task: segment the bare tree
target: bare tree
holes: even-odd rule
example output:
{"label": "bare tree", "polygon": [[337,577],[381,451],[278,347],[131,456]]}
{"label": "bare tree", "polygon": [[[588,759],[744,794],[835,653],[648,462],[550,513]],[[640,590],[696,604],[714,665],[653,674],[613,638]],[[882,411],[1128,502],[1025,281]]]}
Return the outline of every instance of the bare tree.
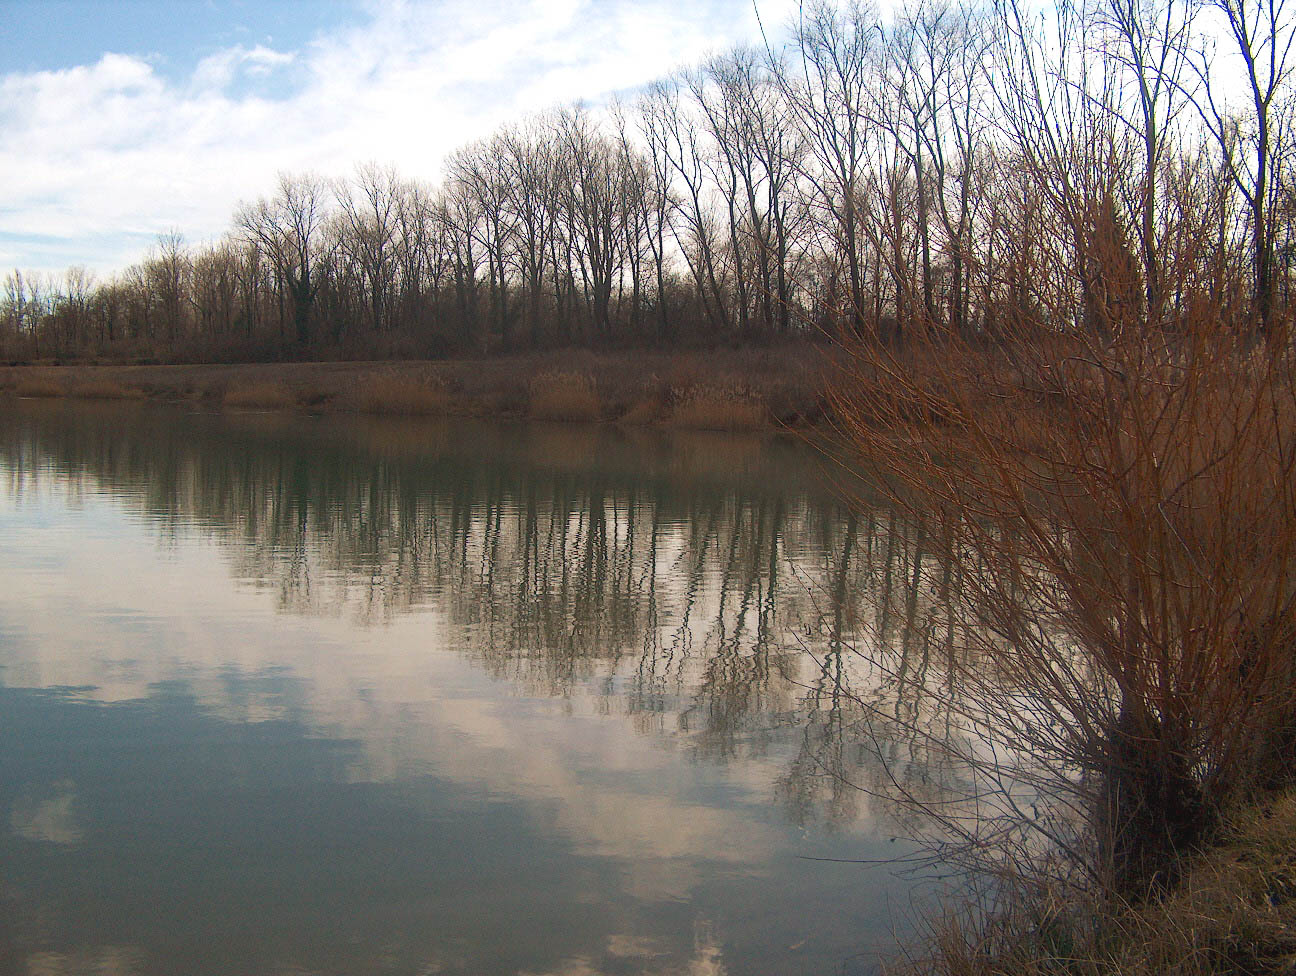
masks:
{"label": "bare tree", "polygon": [[173,230],[159,236],[154,255],[146,261],[146,268],[150,281],[151,292],[159,300],[161,316],[167,331],[167,341],[173,345],[185,330],[185,313],[189,257],[185,249],[183,237],[178,231]]}
{"label": "bare tree", "polygon": [[399,281],[400,319],[402,323],[421,332],[428,327],[436,329],[440,292],[445,282],[450,261],[450,236],[433,189],[416,182],[404,182],[399,190],[396,217],[398,226],[396,259]]}
{"label": "bare tree", "polygon": [[282,287],[286,289],[291,301],[295,340],[301,346],[311,340],[311,313],[323,279],[320,272],[328,251],[322,231],[327,215],[327,185],[319,177],[309,174],[294,176],[281,172],[276,195],[240,209],[235,218],[236,225],[248,241],[261,249],[274,266]]}
{"label": "bare tree", "polygon": [[[1025,11],[1017,0],[999,0],[996,9],[996,61],[1002,82],[993,87],[1000,125],[1004,127],[1021,174],[1031,181],[1046,222],[1065,229],[1066,233],[1035,236],[1053,252],[1047,258],[1064,272],[1039,284],[1053,292],[1036,306],[1057,311],[1071,306],[1085,328],[1100,333],[1135,324],[1124,309],[1142,290],[1142,283],[1130,280],[1133,271],[1122,216],[1116,205],[1116,174],[1131,163],[1117,132],[1121,125],[1111,104],[1116,88],[1110,76],[1114,65],[1089,58],[1085,43],[1085,22],[1074,8],[1063,5],[1049,21]],[[1044,329],[1061,329],[1067,322],[1037,322]],[[1020,227],[1010,231],[1021,243],[1027,241]]]}
{"label": "bare tree", "polygon": [[972,226],[977,200],[978,161],[988,143],[984,131],[989,65],[990,30],[983,11],[969,6],[935,2],[900,11],[887,33],[884,93],[889,90],[901,113],[892,127],[914,172],[917,230],[921,254],[923,309],[930,322],[939,320],[933,251],[942,251],[949,267],[948,304],[949,327],[958,332],[968,327],[968,273],[975,262]]}
{"label": "bare tree", "polygon": [[[1201,41],[1191,65],[1202,85],[1193,100],[1204,123],[1221,150],[1226,171],[1249,209],[1254,310],[1259,326],[1267,333],[1272,329],[1274,315],[1273,275],[1277,232],[1273,210],[1281,189],[1280,174],[1285,161],[1285,152],[1275,151],[1288,140],[1290,83],[1296,64],[1292,46],[1296,43],[1296,21],[1286,0],[1214,0],[1210,7],[1221,16],[1232,47],[1224,63],[1214,56],[1214,46]],[[1243,111],[1229,104],[1219,77],[1225,64],[1240,64],[1247,106]]]}
{"label": "bare tree", "polygon": [[456,306],[461,340],[470,340],[479,332],[479,271],[482,251],[476,246],[480,236],[479,224],[484,218],[480,202],[468,186],[452,183],[446,192],[438,214],[439,221],[447,230],[451,246]]}
{"label": "bare tree", "polygon": [[516,230],[516,240],[526,301],[526,321],[532,345],[538,345],[541,339],[542,303],[546,258],[557,219],[559,185],[556,173],[556,155],[548,142],[555,123],[534,119],[529,126],[507,128],[492,141],[505,172],[506,201]]}
{"label": "bare tree", "polygon": [[202,249],[192,259],[192,274],[189,299],[197,316],[199,332],[210,339],[226,338],[233,332],[238,308],[239,253],[235,244],[227,240],[215,246]]}
{"label": "bare tree", "polygon": [[639,103],[646,136],[654,156],[662,157],[682,185],[675,210],[680,219],[678,224],[671,224],[679,249],[689,267],[705,314],[714,329],[726,332],[730,330],[732,319],[730,305],[717,268],[715,237],[704,164],[704,150],[700,143],[698,130],[681,103],[680,84],[677,80],[652,84]]}
{"label": "bare tree", "polygon": [[868,134],[865,109],[871,85],[875,84],[873,52],[878,39],[876,14],[871,7],[854,0],[840,9],[821,1],[803,7],[796,31],[798,62],[787,66],[777,74],[781,90],[804,133],[814,167],[802,166],[801,174],[814,191],[819,207],[831,217],[837,254],[845,264],[847,276],[847,313],[854,332],[862,332],[864,311],[868,307],[858,215],[862,175],[866,164]]}
{"label": "bare tree", "polygon": [[1105,0],[1092,11],[1097,53],[1118,65],[1116,97],[1111,104],[1129,138],[1136,142],[1142,155],[1141,165],[1120,174],[1121,192],[1139,238],[1147,317],[1153,324],[1161,321],[1166,308],[1160,237],[1167,233],[1159,214],[1159,197],[1163,192],[1163,174],[1173,142],[1175,121],[1186,101],[1184,95],[1194,10],[1194,0]]}
{"label": "bare tree", "polygon": [[29,314],[29,289],[27,279],[19,269],[14,269],[5,276],[4,319],[5,326],[15,339],[21,340],[28,331]]}
{"label": "bare tree", "polygon": [[370,326],[376,334],[389,331],[396,271],[395,255],[399,213],[399,201],[404,189],[394,169],[369,163],[357,166],[353,179],[335,184],[334,189],[342,222],[341,245],[358,265],[368,296]]}
{"label": "bare tree", "polygon": [[568,231],[576,245],[576,251],[590,306],[594,335],[609,337],[612,330],[610,311],[612,287],[624,254],[624,226],[627,219],[625,184],[627,176],[618,147],[601,132],[583,109],[577,108],[560,116],[560,131],[570,170],[565,186],[565,208]]}
{"label": "bare tree", "polygon": [[70,351],[86,342],[89,323],[89,305],[94,286],[93,275],[83,266],[73,266],[64,272],[62,293],[57,302],[64,347]]}
{"label": "bare tree", "polygon": [[[649,124],[646,104],[642,99],[636,106],[639,134],[645,144],[645,166],[639,177],[639,193],[640,205],[646,225],[645,232],[651,251],[654,270],[658,323],[657,336],[660,341],[665,339],[671,334],[672,324],[668,303],[666,283],[668,262],[667,239],[675,204],[672,195],[672,181],[673,169],[667,156],[663,142],[665,134],[661,127]],[[629,154],[629,137],[624,118],[618,114],[618,130],[624,153]]]}
{"label": "bare tree", "polygon": [[498,146],[492,141],[475,143],[456,151],[446,163],[451,183],[474,199],[479,219],[472,223],[471,233],[485,254],[495,329],[505,347],[510,346],[512,321],[509,304],[509,279],[508,268],[515,231],[507,205],[509,193],[508,175]]}

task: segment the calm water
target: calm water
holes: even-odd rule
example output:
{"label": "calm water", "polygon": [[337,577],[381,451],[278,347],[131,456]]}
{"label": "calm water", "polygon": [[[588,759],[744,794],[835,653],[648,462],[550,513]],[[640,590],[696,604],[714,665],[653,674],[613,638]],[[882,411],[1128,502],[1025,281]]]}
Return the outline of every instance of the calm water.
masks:
{"label": "calm water", "polygon": [[[884,512],[851,515],[818,483],[816,455],[793,443],[537,427],[215,415],[144,406],[15,403],[0,414],[0,970],[36,974],[774,974],[865,973],[905,926],[913,880],[889,866],[810,859],[880,859],[904,853],[892,812],[869,792],[885,783],[876,758],[913,749],[861,715],[860,700],[888,701],[932,655],[932,587],[916,585],[924,544]],[[894,646],[894,665],[848,690],[849,646],[862,625]],[[916,784],[939,779],[912,753],[901,766]]]}

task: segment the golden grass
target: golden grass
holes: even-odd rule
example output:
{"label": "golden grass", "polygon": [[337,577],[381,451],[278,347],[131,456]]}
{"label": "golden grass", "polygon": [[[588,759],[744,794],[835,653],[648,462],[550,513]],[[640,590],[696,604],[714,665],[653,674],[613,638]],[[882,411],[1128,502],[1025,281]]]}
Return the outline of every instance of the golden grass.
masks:
{"label": "golden grass", "polygon": [[651,424],[661,419],[664,409],[659,397],[651,396],[645,396],[634,401],[626,411],[617,419],[620,424],[639,426]]}
{"label": "golden grass", "polygon": [[1296,972],[1296,792],[1287,792],[1265,805],[1239,811],[1214,847],[1184,860],[1183,881],[1171,895],[1142,907],[1097,902],[1089,904],[1065,892],[1038,893],[980,923],[961,918],[944,918],[933,927],[934,958],[913,961],[912,969],[935,976],[1079,976],[1245,976]]}
{"label": "golden grass", "polygon": [[600,419],[602,415],[602,405],[593,380],[588,374],[568,371],[548,371],[538,375],[531,381],[528,405],[528,415],[536,419],[570,421],[591,421]]}
{"label": "golden grass", "polygon": [[376,373],[360,378],[351,392],[348,402],[355,410],[365,413],[414,416],[443,415],[450,411],[452,400],[442,381],[435,377],[423,379],[386,373]]}
{"label": "golden grass", "polygon": [[[235,409],[301,409],[323,412],[524,417],[583,422],[617,419],[626,426],[669,423],[674,399],[671,392],[701,388],[757,390],[770,415],[800,426],[816,423],[822,384],[811,374],[821,352],[812,344],[790,344],[785,348],[754,350],[719,349],[689,352],[636,349],[601,352],[567,349],[474,359],[450,359],[433,362],[318,362],[38,366],[0,366],[0,391],[36,396],[75,396],[75,388],[93,385],[104,389],[103,399],[125,398],[106,386],[111,382],[159,401],[201,400]],[[736,425],[745,430],[754,424],[750,410],[740,410]],[[715,417],[695,425],[728,427],[733,421]],[[755,427],[768,429],[771,424],[763,420]],[[684,409],[680,418],[692,426]],[[20,383],[32,392],[15,390]]]}
{"label": "golden grass", "polygon": [[226,407],[249,409],[280,409],[294,406],[297,403],[292,391],[282,384],[270,382],[250,382],[229,388],[224,394],[223,402]]}
{"label": "golden grass", "polygon": [[1135,972],[1192,974],[1296,972],[1296,793],[1287,793],[1265,808],[1251,809],[1236,817],[1222,844],[1193,861],[1180,888],[1173,896],[1139,913],[1138,924],[1129,926],[1129,958],[1139,967]]}
{"label": "golden grass", "polygon": [[61,383],[45,377],[32,377],[19,380],[12,391],[19,397],[34,397],[47,398],[62,397],[67,395],[67,388]]}
{"label": "golden grass", "polygon": [[146,396],[146,392],[138,387],[131,387],[110,379],[90,379],[72,384],[66,395],[76,398],[114,400],[141,399]]}
{"label": "golden grass", "polygon": [[766,428],[770,418],[768,409],[762,400],[750,390],[739,386],[723,387],[699,385],[675,391],[669,421],[672,426],[691,429],[746,431]]}

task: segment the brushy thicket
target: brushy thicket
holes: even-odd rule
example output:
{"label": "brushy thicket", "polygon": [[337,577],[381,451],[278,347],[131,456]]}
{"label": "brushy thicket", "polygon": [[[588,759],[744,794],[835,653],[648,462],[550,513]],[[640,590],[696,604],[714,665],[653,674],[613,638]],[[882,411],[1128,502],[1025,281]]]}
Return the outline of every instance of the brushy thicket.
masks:
{"label": "brushy thicket", "polygon": [[[962,859],[994,892],[978,922],[942,931],[936,972],[1117,972],[1101,946],[1149,904],[1181,897],[1194,860],[1223,841],[1230,816],[1293,787],[1296,770],[1296,361],[1285,337],[1221,331],[1219,316],[1202,316],[1157,333],[1142,328],[1062,337],[1026,334],[995,349],[950,338],[900,358],[878,344],[862,343],[843,359],[834,405],[849,458],[865,457],[870,491],[883,484],[891,500],[923,523],[957,567],[956,586],[931,569],[930,587],[944,589],[961,622],[944,684],[923,691],[955,733],[927,744],[966,773],[967,804],[936,804],[907,793],[901,799],[940,827],[944,859]],[[1193,972],[1260,972],[1246,967],[1212,969],[1197,958]],[[1201,926],[1183,928],[1190,946]]]}
{"label": "brushy thicket", "polygon": [[1187,844],[1210,824],[1211,810],[1250,789],[1285,785],[1294,749],[1296,649],[1292,570],[1296,562],[1296,403],[1289,356],[1215,332],[1190,331],[1186,328],[1153,344],[1144,334],[1124,339],[1020,343],[1013,377],[994,380],[985,354],[970,346],[927,359],[924,370],[895,371],[879,383],[875,363],[844,378],[836,404],[843,430],[896,485],[895,500],[937,525],[946,546],[961,555],[965,608],[981,626],[967,635],[994,673],[977,668],[977,706],[1013,715],[1016,745],[1083,793],[1113,870],[1125,886],[1149,883],[1164,852]]}

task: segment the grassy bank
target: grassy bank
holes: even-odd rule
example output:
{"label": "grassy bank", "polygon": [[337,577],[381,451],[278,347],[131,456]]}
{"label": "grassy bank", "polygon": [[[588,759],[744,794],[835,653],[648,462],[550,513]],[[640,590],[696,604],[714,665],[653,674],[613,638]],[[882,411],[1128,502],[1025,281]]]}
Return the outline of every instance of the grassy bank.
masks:
{"label": "grassy bank", "polygon": [[29,365],[0,367],[0,395],[97,399],[153,399],[200,402],[233,410],[298,410],[403,415],[473,416],[674,426],[689,429],[756,430],[811,426],[822,417],[822,352],[813,345],[799,344],[772,348],[679,353],[562,351],[522,356],[428,362],[282,363],[223,365]]}
{"label": "grassy bank", "polygon": [[949,916],[933,926],[931,946],[935,954],[912,965],[911,971],[952,976],[1145,976],[1172,973],[1182,976],[1252,976],[1296,973],[1296,792],[1288,792],[1236,809],[1214,845],[1182,860],[1182,881],[1161,900],[1135,905],[1119,901],[1077,901],[1072,893],[1033,892],[1028,899],[995,911],[989,924]]}

